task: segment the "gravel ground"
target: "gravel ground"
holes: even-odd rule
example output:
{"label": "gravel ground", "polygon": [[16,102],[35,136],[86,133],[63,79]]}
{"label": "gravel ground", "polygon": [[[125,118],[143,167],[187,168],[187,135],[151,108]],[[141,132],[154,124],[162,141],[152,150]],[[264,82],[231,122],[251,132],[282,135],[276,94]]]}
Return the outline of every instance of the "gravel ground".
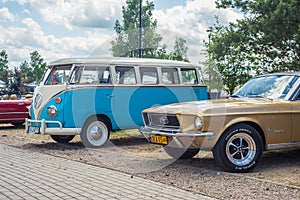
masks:
{"label": "gravel ground", "polygon": [[290,150],[266,152],[261,161],[253,172],[244,174],[236,174],[223,172],[214,161],[211,152],[200,152],[195,158],[186,160],[174,160],[167,156],[160,146],[148,144],[136,131],[120,132],[116,135],[111,136],[111,144],[104,148],[98,149],[85,149],[77,135],[69,145],[58,144],[52,141],[49,136],[31,135],[26,135],[23,127],[14,127],[8,124],[0,125],[0,142],[8,145],[74,160],[97,166],[100,166],[132,174],[132,176],[138,176],[169,184],[187,190],[220,199],[300,199],[300,150]]}

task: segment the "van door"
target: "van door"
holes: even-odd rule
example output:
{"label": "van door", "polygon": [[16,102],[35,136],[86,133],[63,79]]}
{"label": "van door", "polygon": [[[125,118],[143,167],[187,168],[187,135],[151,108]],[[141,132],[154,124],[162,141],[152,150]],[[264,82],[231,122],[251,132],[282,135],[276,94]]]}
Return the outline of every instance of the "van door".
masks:
{"label": "van door", "polygon": [[65,121],[67,126],[72,127],[82,127],[89,116],[100,114],[105,115],[109,117],[112,111],[111,106],[111,99],[113,91],[113,86],[111,80],[111,76],[109,66],[87,65],[84,66],[78,66],[74,71],[71,78],[70,84],[68,91],[65,96],[66,99],[65,104]]}

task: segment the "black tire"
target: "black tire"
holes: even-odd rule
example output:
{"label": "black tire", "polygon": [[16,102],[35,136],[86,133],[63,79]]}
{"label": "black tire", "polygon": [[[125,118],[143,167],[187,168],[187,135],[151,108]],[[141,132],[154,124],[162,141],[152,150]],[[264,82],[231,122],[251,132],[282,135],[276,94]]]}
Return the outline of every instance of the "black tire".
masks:
{"label": "black tire", "polygon": [[51,138],[55,141],[59,143],[64,143],[62,144],[68,143],[76,136],[74,135],[50,135]]}
{"label": "black tire", "polygon": [[200,149],[189,149],[179,148],[171,147],[167,145],[165,147],[164,145],[164,150],[165,150],[167,154],[173,158],[178,159],[188,159],[192,158],[197,154],[199,153]]}
{"label": "black tire", "polygon": [[13,125],[17,128],[23,127],[24,126],[24,122],[20,123],[12,123],[12,125]]}
{"label": "black tire", "polygon": [[226,130],[217,143],[213,150],[214,158],[219,165],[225,170],[231,172],[247,172],[253,169],[258,163],[261,158],[263,151],[264,147],[263,146],[263,142],[261,137],[257,130],[251,126],[246,124],[239,124],[233,126]]}
{"label": "black tire", "polygon": [[98,148],[104,145],[107,141],[109,139],[110,131],[108,124],[106,121],[100,118],[95,117],[91,117],[86,121],[84,126],[81,132],[80,137],[82,142],[85,147],[92,148]]}

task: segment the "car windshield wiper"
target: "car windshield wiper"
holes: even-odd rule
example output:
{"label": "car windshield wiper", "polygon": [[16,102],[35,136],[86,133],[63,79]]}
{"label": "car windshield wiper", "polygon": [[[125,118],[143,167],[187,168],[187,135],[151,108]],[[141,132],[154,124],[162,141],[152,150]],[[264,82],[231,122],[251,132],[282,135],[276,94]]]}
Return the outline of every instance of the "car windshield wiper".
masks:
{"label": "car windshield wiper", "polygon": [[266,98],[266,97],[259,95],[247,95],[247,97],[252,98]]}

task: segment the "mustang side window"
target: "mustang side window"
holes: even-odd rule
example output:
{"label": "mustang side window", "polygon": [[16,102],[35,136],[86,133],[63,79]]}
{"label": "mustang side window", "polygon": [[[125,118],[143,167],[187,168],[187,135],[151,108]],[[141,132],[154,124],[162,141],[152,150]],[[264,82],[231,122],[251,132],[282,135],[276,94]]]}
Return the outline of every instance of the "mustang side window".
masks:
{"label": "mustang side window", "polygon": [[141,83],[144,84],[158,84],[158,78],[157,69],[153,67],[141,67],[140,69]]}
{"label": "mustang side window", "polygon": [[196,69],[190,69],[182,68],[181,71],[183,82],[183,84],[198,84],[198,80],[196,72]]}
{"label": "mustang side window", "polygon": [[179,77],[177,68],[162,68],[162,80],[164,84],[179,84]]}
{"label": "mustang side window", "polygon": [[136,84],[136,77],[134,69],[134,67],[119,67],[119,66],[115,68],[116,72],[116,79],[118,84],[131,85]]}

